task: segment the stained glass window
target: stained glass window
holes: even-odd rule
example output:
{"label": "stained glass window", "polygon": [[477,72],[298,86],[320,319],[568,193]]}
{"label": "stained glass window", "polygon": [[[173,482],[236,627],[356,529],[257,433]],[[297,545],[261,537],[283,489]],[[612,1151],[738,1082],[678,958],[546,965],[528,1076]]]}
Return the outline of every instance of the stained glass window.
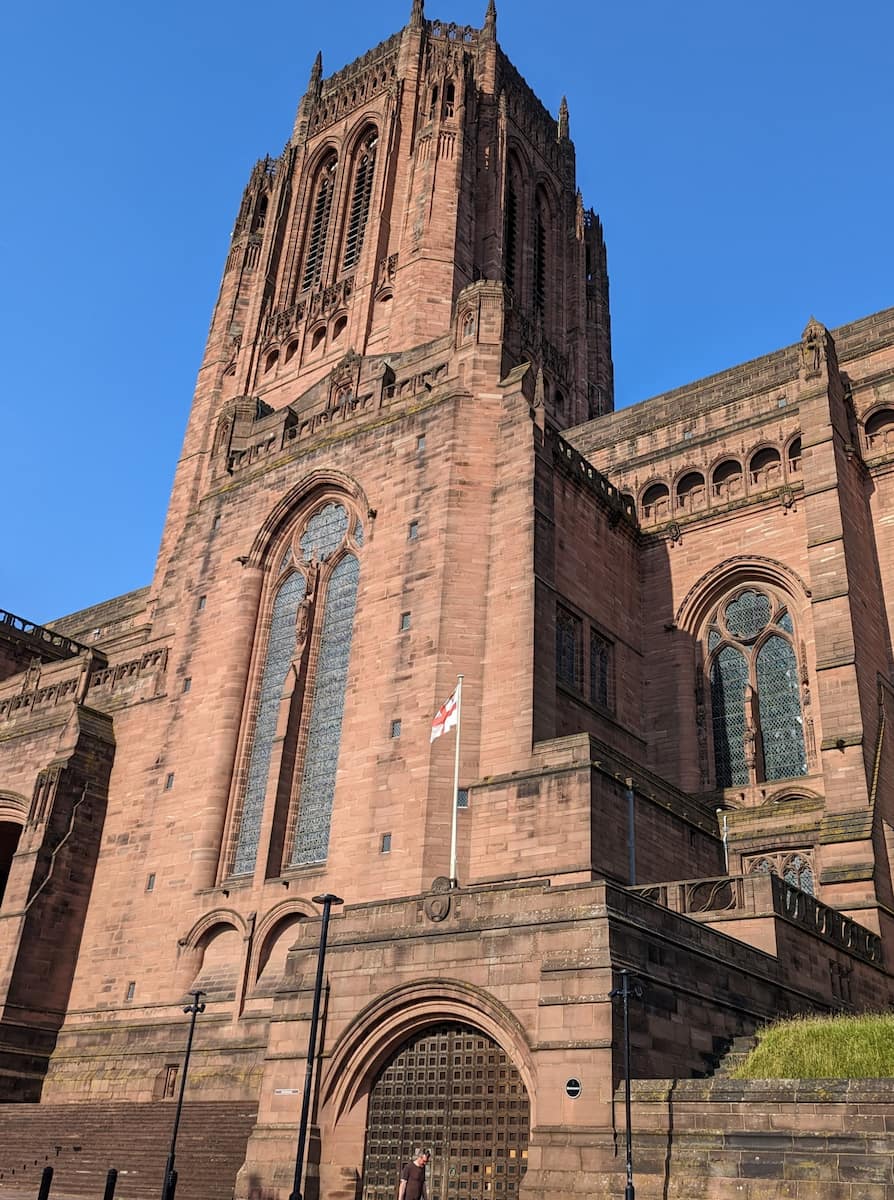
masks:
{"label": "stained glass window", "polygon": [[590,702],[609,708],[610,702],[611,644],[595,630],[591,628],[590,633]]}
{"label": "stained glass window", "polygon": [[760,647],[756,662],[756,681],[764,760],[764,778],[770,780],[802,776],[807,773],[807,766],[800,699],[800,690],[796,657],[791,642],[778,635],[773,635]]}
{"label": "stained glass window", "polygon": [[[346,555],[334,569],[327,589],[322,631],[300,792],[297,824],[290,862],[294,865],[323,861],[327,857],[331,813],[336,781],[349,660],[359,577],[359,563],[353,555]],[[347,514],[341,510],[347,527]]]}
{"label": "stained glass window", "polygon": [[734,647],[726,646],[719,652],[711,667],[711,685],[714,751],[717,786],[722,787],[746,785],[750,780],[745,755],[745,690],[748,683],[748,667],[744,656]]}
{"label": "stained glass window", "polygon": [[300,539],[300,546],[304,561],[309,561],[315,552],[319,561],[325,561],[341,543],[348,528],[348,514],[342,505],[331,503],[326,505],[313,515],[307,524],[306,529]]}
{"label": "stained glass window", "polygon": [[[707,635],[707,650],[713,657],[710,668],[716,777],[717,787],[742,786],[756,780],[772,780],[805,776],[808,769],[805,743],[798,662],[794,644],[795,627],[792,617],[773,595],[751,587],[732,596],[711,619],[726,627],[727,639],[734,639],[737,645],[723,645],[722,631],[712,624]],[[754,773],[746,756],[746,742],[750,737],[753,743]],[[753,695],[755,702],[746,708],[746,694]]]}
{"label": "stained glass window", "polygon": [[583,667],[582,622],[577,616],[561,606],[556,607],[556,674],[559,681],[576,690],[581,690],[583,685]]}
{"label": "stained glass window", "polygon": [[765,594],[753,590],[749,590],[742,593],[726,605],[725,618],[727,628],[732,635],[747,641],[756,637],[769,622],[771,614],[770,601]]}
{"label": "stained glass window", "polygon": [[280,586],[274,603],[267,651],[254,730],[233,869],[235,875],[249,874],[254,870],[263,813],[272,746],[286,674],[295,652],[295,630],[297,610],[305,595],[306,583],[303,575],[294,571]]}
{"label": "stained glass window", "polygon": [[787,883],[811,895],[815,894],[813,873],[809,862],[804,859],[800,854],[795,854],[786,860],[783,867],[783,877]]}

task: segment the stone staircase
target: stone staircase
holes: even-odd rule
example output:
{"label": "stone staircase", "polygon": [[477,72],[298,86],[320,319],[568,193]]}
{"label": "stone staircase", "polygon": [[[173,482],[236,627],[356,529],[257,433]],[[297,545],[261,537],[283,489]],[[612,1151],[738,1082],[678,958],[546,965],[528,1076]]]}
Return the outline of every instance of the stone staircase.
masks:
{"label": "stone staircase", "polygon": [[753,1036],[740,1036],[732,1039],[728,1048],[725,1052],[713,1074],[713,1078],[729,1078],[745,1060],[757,1044],[757,1038]]}
{"label": "stone staircase", "polygon": [[[52,1165],[54,1174],[51,1196],[102,1198],[108,1168],[119,1170],[115,1200],[159,1200],[175,1112],[174,1102],[131,1103],[96,1102],[59,1105],[29,1104],[0,1104],[0,1197],[18,1194],[36,1196],[44,1166]],[[247,1142],[256,1120],[257,1104],[194,1102],[184,1104],[176,1155],[178,1177],[177,1200],[231,1200],[237,1173],[244,1161]]]}

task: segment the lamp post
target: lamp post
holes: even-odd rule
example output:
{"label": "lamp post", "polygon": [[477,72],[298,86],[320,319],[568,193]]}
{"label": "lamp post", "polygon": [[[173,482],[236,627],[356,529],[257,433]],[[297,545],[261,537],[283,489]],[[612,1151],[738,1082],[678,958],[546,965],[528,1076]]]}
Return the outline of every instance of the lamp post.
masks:
{"label": "lamp post", "polygon": [[177,1173],[175,1169],[175,1159],[176,1145],[181,1117],[188,1070],[197,1016],[205,1010],[205,1004],[200,1002],[200,998],[206,993],[201,990],[196,990],[189,993],[193,998],[191,1004],[184,1007],[183,1011],[191,1016],[177,1105],[169,1152],[165,1169],[162,1193],[162,1200],[174,1200],[177,1182]]}
{"label": "lamp post", "polygon": [[635,1190],[633,1180],[631,1109],[630,1085],[631,1079],[629,1021],[629,1000],[631,996],[642,998],[643,989],[640,983],[632,977],[625,968],[620,971],[621,984],[609,993],[611,998],[621,997],[622,1002],[623,1020],[624,1057],[626,1138],[626,1181],[624,1200],[635,1200]]}
{"label": "lamp post", "polygon": [[330,912],[332,906],[344,903],[342,899],[330,893],[313,897],[314,903],[322,904],[323,908],[308,1046],[305,1079],[299,1127],[293,1188],[289,1200],[302,1200],[301,1188],[304,1165],[316,1050],[316,1043]]}

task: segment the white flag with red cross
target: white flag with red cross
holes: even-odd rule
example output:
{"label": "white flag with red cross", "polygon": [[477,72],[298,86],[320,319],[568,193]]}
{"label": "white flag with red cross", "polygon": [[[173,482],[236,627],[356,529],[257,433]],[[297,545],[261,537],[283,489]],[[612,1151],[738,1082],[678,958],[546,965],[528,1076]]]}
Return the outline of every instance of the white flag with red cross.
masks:
{"label": "white flag with red cross", "polygon": [[457,689],[440,707],[432,722],[430,743],[456,726],[458,719],[458,702]]}

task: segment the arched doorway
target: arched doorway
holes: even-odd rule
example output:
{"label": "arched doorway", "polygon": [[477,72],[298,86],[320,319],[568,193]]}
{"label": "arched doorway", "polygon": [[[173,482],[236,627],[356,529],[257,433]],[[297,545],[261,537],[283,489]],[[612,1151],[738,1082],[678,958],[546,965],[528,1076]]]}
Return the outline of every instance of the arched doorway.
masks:
{"label": "arched doorway", "polygon": [[22,830],[22,826],[17,823],[0,820],[0,905],[2,903],[12,863],[12,860],[17,848]]}
{"label": "arched doorway", "polygon": [[428,1170],[428,1200],[515,1200],[527,1163],[530,1118],[528,1095],[518,1071],[503,1049],[486,1034],[466,1024],[444,1022],[429,1027],[405,1042],[381,1070],[369,1096],[363,1178],[363,1200],[393,1200],[402,1163],[408,1162],[416,1145],[432,1149],[432,1157]]}

